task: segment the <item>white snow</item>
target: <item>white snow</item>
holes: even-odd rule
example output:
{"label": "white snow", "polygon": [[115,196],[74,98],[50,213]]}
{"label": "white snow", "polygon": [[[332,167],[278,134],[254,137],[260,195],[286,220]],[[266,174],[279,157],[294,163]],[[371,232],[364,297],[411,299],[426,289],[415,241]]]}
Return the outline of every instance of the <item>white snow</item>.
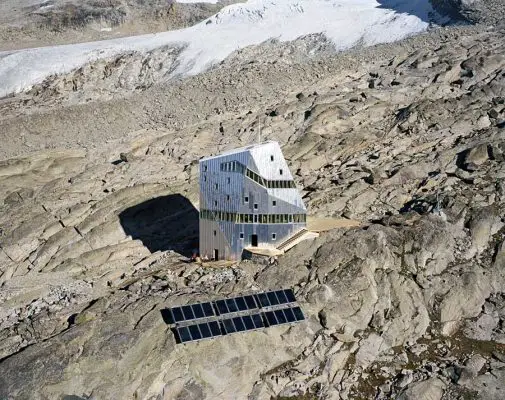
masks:
{"label": "white snow", "polygon": [[91,61],[117,55],[126,51],[147,51],[170,44],[187,44],[186,48],[181,54],[178,68],[173,75],[190,75],[200,73],[216,62],[220,62],[237,49],[263,42],[273,37],[286,42],[311,33],[324,33],[335,45],[338,50],[348,49],[358,44],[367,45],[395,41],[426,30],[429,25],[429,14],[434,12],[428,0],[249,0],[249,2],[229,5],[212,17],[190,28],[174,31],[95,42],[0,52],[0,97],[28,89],[33,85],[41,82],[51,74],[67,73]]}
{"label": "white snow", "polygon": [[215,4],[219,2],[219,0],[177,0],[178,3],[208,3]]}

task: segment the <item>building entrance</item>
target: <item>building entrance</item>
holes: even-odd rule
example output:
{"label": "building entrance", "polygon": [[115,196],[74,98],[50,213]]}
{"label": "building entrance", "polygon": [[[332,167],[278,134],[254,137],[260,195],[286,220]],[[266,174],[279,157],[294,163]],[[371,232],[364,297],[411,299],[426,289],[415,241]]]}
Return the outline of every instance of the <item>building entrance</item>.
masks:
{"label": "building entrance", "polygon": [[252,234],[254,235],[251,235],[251,246],[253,247],[257,247],[258,245],[258,236],[256,234]]}
{"label": "building entrance", "polygon": [[214,249],[214,260],[217,260],[215,261],[219,260],[219,253],[218,249]]}

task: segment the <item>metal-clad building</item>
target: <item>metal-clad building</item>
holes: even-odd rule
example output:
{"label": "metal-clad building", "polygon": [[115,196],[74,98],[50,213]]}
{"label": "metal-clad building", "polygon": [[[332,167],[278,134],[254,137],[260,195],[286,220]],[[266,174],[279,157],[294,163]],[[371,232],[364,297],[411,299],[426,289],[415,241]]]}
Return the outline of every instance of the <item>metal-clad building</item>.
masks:
{"label": "metal-clad building", "polygon": [[244,248],[248,247],[269,248],[276,248],[282,243],[306,227],[306,208],[297,189],[278,143],[271,141],[229,151],[216,156],[200,159],[200,256],[212,259],[222,259],[233,260],[240,259]]}

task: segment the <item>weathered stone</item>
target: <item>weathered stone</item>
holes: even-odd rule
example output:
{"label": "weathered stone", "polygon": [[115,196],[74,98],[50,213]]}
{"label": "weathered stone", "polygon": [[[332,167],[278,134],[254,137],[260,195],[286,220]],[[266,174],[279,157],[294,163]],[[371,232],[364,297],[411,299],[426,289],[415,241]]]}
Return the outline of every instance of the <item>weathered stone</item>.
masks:
{"label": "weathered stone", "polygon": [[477,377],[484,366],[486,362],[485,358],[477,354],[473,356],[466,362],[464,366],[461,370],[459,378],[457,383],[461,385],[469,385],[473,379]]}
{"label": "weathered stone", "polygon": [[425,381],[410,384],[407,388],[398,398],[398,400],[440,400],[444,394],[445,385],[440,379],[436,378],[431,378]]}
{"label": "weathered stone", "polygon": [[488,148],[488,144],[481,144],[471,149],[465,154],[464,158],[465,168],[470,171],[474,171],[476,170],[489,159]]}

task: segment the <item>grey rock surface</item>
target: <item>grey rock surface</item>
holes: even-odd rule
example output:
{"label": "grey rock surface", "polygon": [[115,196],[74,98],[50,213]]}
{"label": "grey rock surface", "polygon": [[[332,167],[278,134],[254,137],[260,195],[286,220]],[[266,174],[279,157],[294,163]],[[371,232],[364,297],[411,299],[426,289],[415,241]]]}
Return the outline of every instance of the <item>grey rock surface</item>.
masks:
{"label": "grey rock surface", "polygon": [[[0,299],[0,398],[25,399],[71,398],[204,399],[274,399],[282,397],[332,399],[503,399],[505,395],[505,136],[505,45],[503,28],[482,25],[446,27],[402,42],[335,54],[322,36],[307,37],[286,45],[273,41],[238,52],[211,71],[170,85],[159,85],[154,77],[148,88],[124,94],[137,85],[142,66],[171,56],[167,49],[143,59],[131,54],[118,64],[88,66],[81,75],[57,77],[30,93],[3,99],[0,105]],[[227,267],[206,267],[186,262],[198,243],[198,158],[255,142],[260,122],[263,139],[279,140],[311,216],[357,220],[358,226],[331,230],[290,250],[272,267],[258,260],[246,260]],[[307,318],[307,322],[178,346],[160,311],[166,307],[279,287],[293,287]]]}

